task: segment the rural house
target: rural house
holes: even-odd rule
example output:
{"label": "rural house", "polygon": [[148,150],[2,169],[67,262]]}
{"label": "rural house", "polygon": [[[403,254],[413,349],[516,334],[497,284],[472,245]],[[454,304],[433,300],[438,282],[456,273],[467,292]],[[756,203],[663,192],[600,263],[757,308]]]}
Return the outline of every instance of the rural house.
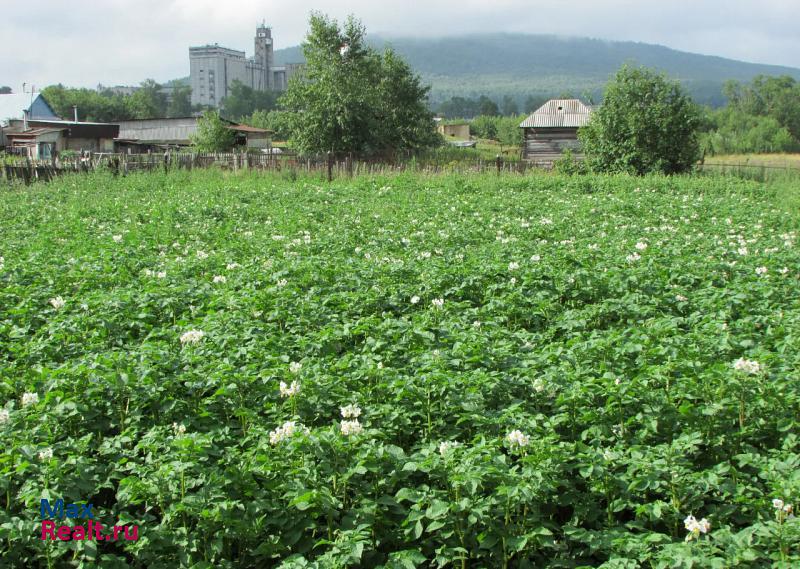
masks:
{"label": "rural house", "polygon": [[22,124],[27,115],[27,119],[60,120],[45,98],[40,94],[19,93],[21,94],[0,94],[0,148],[7,146],[8,142],[7,138],[8,134],[23,129]]}
{"label": "rural house", "polygon": [[592,111],[591,107],[576,99],[552,99],[546,103],[525,119],[520,125],[523,130],[523,146],[522,155],[523,159],[537,162],[550,163],[559,158],[564,150],[569,149],[580,157],[580,146],[577,135],[578,129],[588,123]]}
{"label": "rural house", "polygon": [[11,129],[7,134],[8,146],[12,152],[24,155],[31,159],[46,160],[52,159],[60,152],[67,150],[78,152],[110,153],[114,151],[114,140],[117,136],[119,131],[118,125],[102,123],[54,120],[28,120],[18,121],[10,121]]}

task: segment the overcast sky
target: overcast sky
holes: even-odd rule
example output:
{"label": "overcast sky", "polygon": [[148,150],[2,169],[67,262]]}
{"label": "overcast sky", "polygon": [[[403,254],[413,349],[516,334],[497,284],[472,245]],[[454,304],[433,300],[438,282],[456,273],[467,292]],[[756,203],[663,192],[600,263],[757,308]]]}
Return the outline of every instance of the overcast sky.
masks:
{"label": "overcast sky", "polygon": [[320,10],[340,19],[352,13],[362,20],[370,34],[430,36],[480,32],[512,32],[543,33],[656,43],[677,49],[761,63],[779,64],[800,68],[800,0],[424,0],[355,0],[351,1],[265,0],[0,0],[0,84],[19,90],[23,82],[43,86],[58,82],[74,86],[137,84],[148,77],[161,81],[189,75],[188,46],[215,42],[252,53],[255,24],[264,20],[272,27],[277,49],[302,42],[310,10]]}

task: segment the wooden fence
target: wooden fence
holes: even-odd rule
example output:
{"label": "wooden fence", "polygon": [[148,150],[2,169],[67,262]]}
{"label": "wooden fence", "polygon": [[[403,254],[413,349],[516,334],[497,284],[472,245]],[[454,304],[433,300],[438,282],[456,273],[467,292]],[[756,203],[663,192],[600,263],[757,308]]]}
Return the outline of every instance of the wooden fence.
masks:
{"label": "wooden fence", "polygon": [[290,154],[276,155],[244,153],[166,153],[133,155],[119,154],[96,154],[68,160],[37,161],[28,159],[7,158],[1,174],[9,183],[20,182],[28,184],[38,181],[48,181],[62,174],[106,170],[118,176],[136,172],[168,171],[178,169],[210,168],[214,167],[229,170],[257,170],[278,172],[282,171],[318,175],[329,180],[341,177],[351,177],[363,174],[379,174],[409,171],[432,173],[451,172],[472,172],[523,173],[534,168],[552,168],[551,162],[527,162],[507,161],[500,158],[493,160],[465,160],[451,161],[410,157],[391,161],[371,161],[359,160],[351,156],[337,157],[330,155],[303,157]]}

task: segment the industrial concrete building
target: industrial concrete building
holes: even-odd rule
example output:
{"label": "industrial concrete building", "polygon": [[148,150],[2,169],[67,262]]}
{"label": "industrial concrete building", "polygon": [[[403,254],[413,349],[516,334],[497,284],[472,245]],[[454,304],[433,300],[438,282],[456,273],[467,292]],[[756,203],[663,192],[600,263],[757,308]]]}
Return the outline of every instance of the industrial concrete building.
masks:
{"label": "industrial concrete building", "polygon": [[290,77],[299,70],[302,64],[288,64],[284,66],[275,66],[273,52],[273,40],[270,28],[263,24],[257,27],[254,42],[254,57],[247,58],[245,52],[220,46],[216,44],[189,48],[190,60],[190,84],[192,91],[191,104],[220,108],[235,80],[257,90],[285,90]]}

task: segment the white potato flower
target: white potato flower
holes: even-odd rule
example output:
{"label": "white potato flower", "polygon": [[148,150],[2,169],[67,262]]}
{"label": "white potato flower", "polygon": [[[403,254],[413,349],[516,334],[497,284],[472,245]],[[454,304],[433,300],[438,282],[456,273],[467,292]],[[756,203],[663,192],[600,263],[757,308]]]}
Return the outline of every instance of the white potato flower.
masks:
{"label": "white potato flower", "polygon": [[22,397],[22,406],[25,407],[39,403],[39,397],[37,393],[33,392],[25,392]]}
{"label": "white potato flower", "polygon": [[512,430],[505,438],[512,447],[516,446],[522,448],[528,446],[530,441],[529,437],[518,430]]}
{"label": "white potato flower", "polygon": [[213,278],[213,283],[217,284],[218,283],[224,283],[228,280],[227,279],[224,275],[215,275]]}
{"label": "white potato flower", "polygon": [[53,452],[51,448],[47,448],[40,450],[38,454],[38,458],[42,461],[46,461],[52,459],[53,455]]}
{"label": "white potato flower", "polygon": [[201,341],[205,335],[204,331],[198,330],[190,330],[181,335],[180,340],[181,344],[195,344]]}
{"label": "white potato flower", "polygon": [[303,364],[299,362],[293,361],[289,364],[289,371],[294,374],[298,374],[301,370],[303,366]]}
{"label": "white potato flower", "polygon": [[65,301],[61,296],[57,296],[57,297],[52,298],[48,301],[53,307],[54,309],[58,310],[64,307],[65,305]]}
{"label": "white potato flower", "polygon": [[356,404],[350,404],[340,408],[340,413],[343,418],[357,418],[361,415],[362,409]]}
{"label": "white potato flower", "polygon": [[289,384],[283,381],[280,382],[279,387],[281,397],[291,397],[299,393],[300,389],[300,385],[298,381],[294,380]]}
{"label": "white potato flower", "polygon": [[347,421],[342,421],[340,427],[341,433],[346,436],[350,436],[357,435],[363,432],[363,426],[359,423],[358,419]]}
{"label": "white potato flower", "polygon": [[750,360],[743,358],[739,358],[734,362],[733,366],[735,370],[751,375],[758,374],[761,370],[761,366],[758,362],[754,360]]}

